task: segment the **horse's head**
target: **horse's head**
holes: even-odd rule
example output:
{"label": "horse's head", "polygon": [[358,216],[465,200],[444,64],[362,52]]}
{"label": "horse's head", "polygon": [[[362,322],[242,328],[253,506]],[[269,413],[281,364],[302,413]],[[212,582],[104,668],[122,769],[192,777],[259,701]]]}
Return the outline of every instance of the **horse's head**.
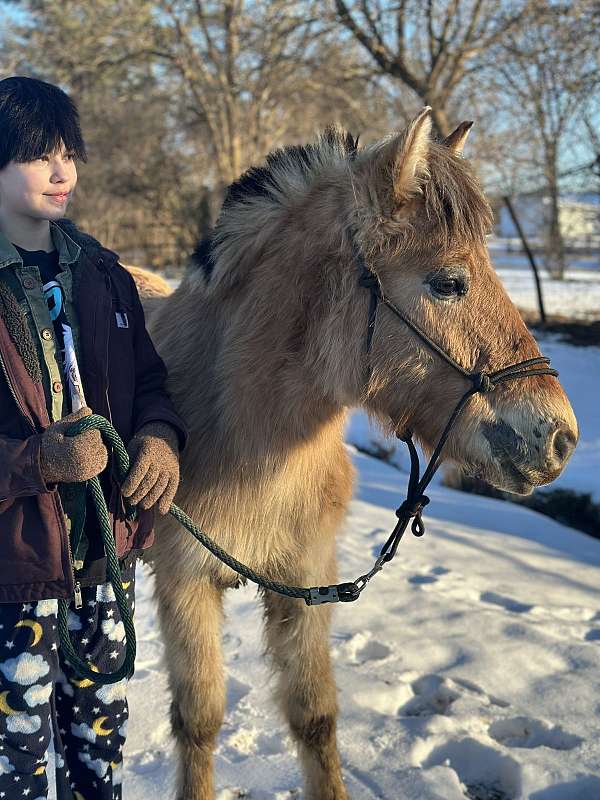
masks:
{"label": "horse's head", "polygon": [[[428,337],[469,373],[491,373],[519,361],[539,357],[539,350],[491,265],[485,238],[493,220],[490,209],[473,174],[460,154],[471,124],[465,122],[441,144],[430,140],[430,117],[426,108],[405,131],[358,153],[352,162],[351,237],[369,269],[376,275],[383,294],[426,333]],[[573,411],[557,379],[547,374],[501,382],[493,391],[473,396],[455,424],[443,452],[467,472],[479,476],[497,487],[524,495],[559,476],[579,437]],[[368,353],[362,398],[366,408],[391,421],[395,431],[411,430],[429,451],[434,447],[456,405],[469,387],[464,377],[422,341],[386,306],[380,303]],[[357,285],[356,294],[364,320],[363,345],[366,340],[369,292]]]}

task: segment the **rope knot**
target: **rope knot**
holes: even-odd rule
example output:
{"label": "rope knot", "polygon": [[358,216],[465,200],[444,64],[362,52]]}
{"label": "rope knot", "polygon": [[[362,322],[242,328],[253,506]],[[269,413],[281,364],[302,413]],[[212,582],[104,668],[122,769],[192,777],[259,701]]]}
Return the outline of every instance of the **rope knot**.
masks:
{"label": "rope knot", "polygon": [[489,376],[485,372],[481,372],[473,376],[473,383],[475,388],[477,392],[486,393],[493,391],[495,387],[495,385]]}
{"label": "rope knot", "polygon": [[405,519],[414,518],[410,528],[414,536],[420,537],[424,535],[425,531],[425,527],[422,518],[422,512],[425,506],[431,501],[426,495],[422,495],[415,499],[406,499],[396,511],[396,516],[400,519]]}

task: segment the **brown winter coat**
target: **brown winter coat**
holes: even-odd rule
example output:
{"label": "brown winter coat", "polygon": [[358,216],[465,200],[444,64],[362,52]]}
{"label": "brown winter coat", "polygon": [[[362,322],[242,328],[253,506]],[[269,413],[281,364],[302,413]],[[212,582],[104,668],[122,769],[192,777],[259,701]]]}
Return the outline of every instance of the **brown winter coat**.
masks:
{"label": "brown winter coat", "polygon": [[[68,598],[73,594],[74,578],[70,548],[57,485],[46,485],[40,470],[40,433],[50,425],[43,386],[39,379],[39,365],[32,369],[31,356],[15,338],[14,328],[0,304],[0,602],[24,602],[47,598]],[[63,219],[59,225],[82,249],[77,267],[82,272],[74,302],[78,313],[81,352],[80,369],[87,402],[93,411],[109,419],[125,443],[148,422],[163,421],[176,428],[181,449],[186,439],[185,425],[175,411],[165,388],[166,370],[146,331],[143,311],[132,276],[119,264],[116,255]],[[108,504],[119,558],[150,546],[153,536],[154,509],[139,512],[138,519],[131,523],[125,519],[122,499],[110,465],[100,478]],[[126,313],[129,327],[118,327],[115,314],[117,310]],[[83,576],[82,583],[98,581],[98,572],[95,577]],[[93,536],[94,520],[90,520],[85,532]]]}

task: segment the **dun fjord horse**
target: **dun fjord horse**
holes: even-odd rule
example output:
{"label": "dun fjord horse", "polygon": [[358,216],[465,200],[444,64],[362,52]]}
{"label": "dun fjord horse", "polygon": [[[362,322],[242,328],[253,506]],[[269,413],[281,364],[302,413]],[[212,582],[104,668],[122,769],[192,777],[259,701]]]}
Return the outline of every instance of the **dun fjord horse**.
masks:
{"label": "dun fjord horse", "polygon": [[[336,583],[335,538],[352,494],[353,472],[342,438],[348,409],[361,405],[395,433],[409,429],[430,451],[467,386],[463,377],[430,349],[384,305],[379,307],[369,350],[365,347],[370,293],[358,283],[357,251],[376,275],[384,293],[465,369],[493,371],[540,353],[490,265],[485,238],[491,223],[491,211],[473,174],[460,155],[470,124],[464,123],[443,143],[432,142],[427,108],[402,132],[361,150],[349,135],[331,128],[314,144],[273,152],[262,167],[250,169],[229,190],[210,243],[200,248],[180,287],[154,309],[148,326],[169,371],[169,391],[190,428],[190,441],[182,456],[182,479],[176,502],[224,548],[260,573],[280,582],[307,587]],[[171,517],[161,520],[153,553],[157,595],[172,692],[171,722],[179,753],[178,800],[213,799],[212,751],[224,716],[225,690],[220,639],[223,591],[237,584],[238,577],[209,554]],[[576,443],[577,427],[570,405],[556,378],[546,375],[502,382],[493,392],[473,396],[453,429],[443,455],[498,487],[522,494],[557,477]],[[299,748],[309,800],[342,800],[346,796],[336,744],[336,692],[329,656],[330,606],[307,607],[303,602],[263,592],[266,640],[279,675],[278,698]]]}

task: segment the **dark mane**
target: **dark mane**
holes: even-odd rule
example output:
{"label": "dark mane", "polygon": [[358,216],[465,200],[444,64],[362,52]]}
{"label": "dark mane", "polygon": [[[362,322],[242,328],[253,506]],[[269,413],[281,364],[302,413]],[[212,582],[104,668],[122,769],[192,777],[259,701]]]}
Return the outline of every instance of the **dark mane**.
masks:
{"label": "dark mane", "polygon": [[209,236],[201,239],[193,252],[189,266],[189,270],[202,269],[206,280],[210,280],[214,267],[213,242],[212,238]]}
{"label": "dark mane", "polygon": [[[301,175],[308,180],[317,165],[333,160],[351,159],[355,157],[358,146],[358,137],[354,138],[351,134],[335,126],[329,126],[318,138],[316,142],[303,145],[292,145],[277,149],[267,155],[265,163],[259,166],[252,166],[227,188],[215,228],[216,231],[225,212],[236,204],[263,197],[278,203],[278,194],[286,189],[280,179],[286,172]],[[199,242],[192,256],[191,268],[202,268],[206,279],[210,279],[214,266],[212,237],[206,237]]]}
{"label": "dark mane", "polygon": [[357,150],[358,138],[354,139],[352,135],[334,126],[330,126],[321,134],[316,142],[303,145],[292,145],[275,150],[268,155],[264,165],[251,167],[236,181],[229,186],[223,204],[221,213],[233,204],[246,201],[252,198],[269,196],[275,199],[276,191],[284,188],[277,177],[285,171],[292,172],[308,177],[313,171],[315,166],[323,160],[323,154],[334,154],[340,159],[353,158]]}

